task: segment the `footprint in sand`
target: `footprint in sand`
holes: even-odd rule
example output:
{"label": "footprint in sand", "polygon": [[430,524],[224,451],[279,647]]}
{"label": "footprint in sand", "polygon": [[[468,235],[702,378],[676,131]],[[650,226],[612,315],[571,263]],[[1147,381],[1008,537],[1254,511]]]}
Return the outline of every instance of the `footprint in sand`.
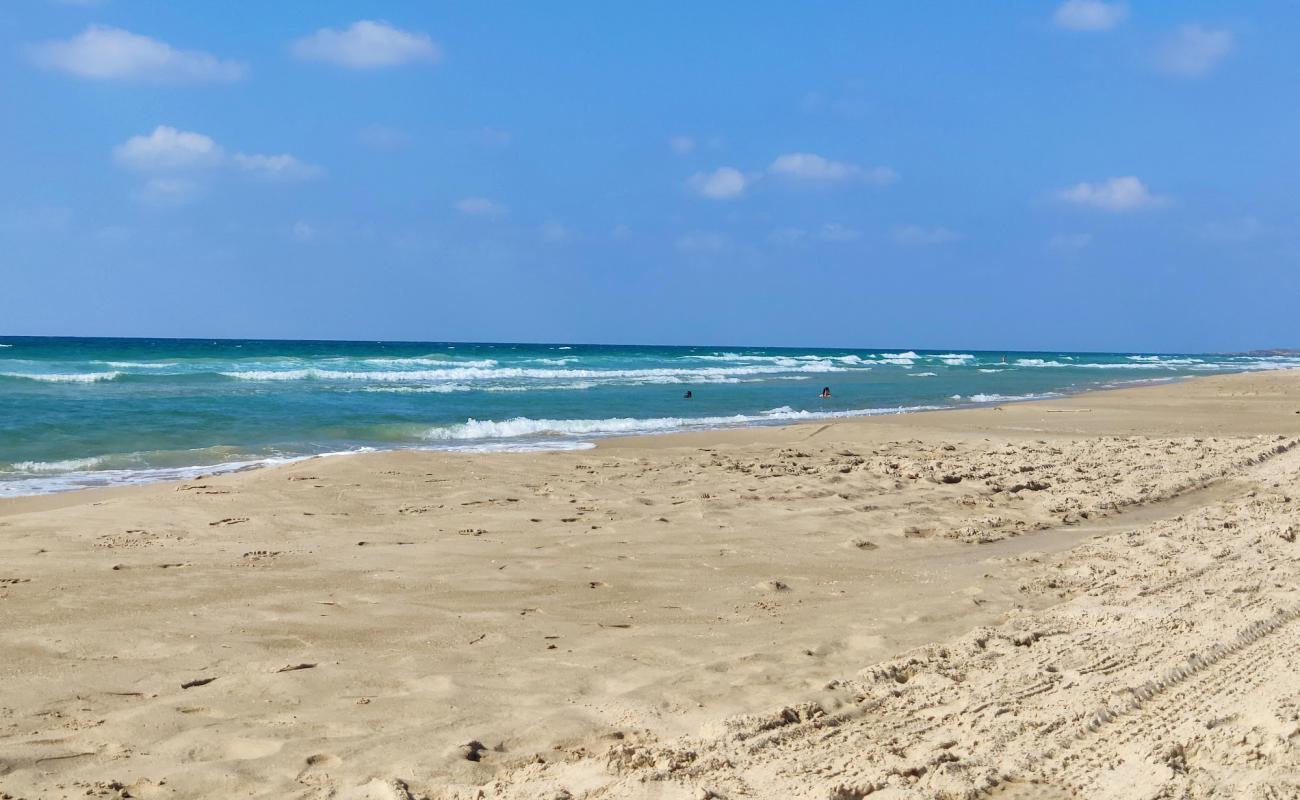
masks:
{"label": "footprint in sand", "polygon": [[848,541],[849,546],[865,551],[877,550],[879,546],[870,541],[862,538],[854,538]]}
{"label": "footprint in sand", "polygon": [[773,579],[755,584],[754,588],[764,591],[773,592],[783,592],[790,591],[791,587],[786,583],[778,579]]}

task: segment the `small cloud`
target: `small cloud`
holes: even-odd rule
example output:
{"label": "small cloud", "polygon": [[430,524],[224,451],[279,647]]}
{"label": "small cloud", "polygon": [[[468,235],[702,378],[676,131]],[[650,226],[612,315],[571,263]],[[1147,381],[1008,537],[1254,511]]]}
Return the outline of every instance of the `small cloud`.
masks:
{"label": "small cloud", "polygon": [[49,41],[29,47],[30,58],[40,66],[95,80],[134,80],[163,83],[204,82],[226,82],[238,80],[246,74],[246,67],[241,62],[220,59],[206,52],[191,50],[180,50],[158,40],[114,27],[94,25],[70,40]]}
{"label": "small cloud", "polygon": [[1156,50],[1154,64],[1159,71],[1171,76],[1194,78],[1204,76],[1214,69],[1222,59],[1232,52],[1236,43],[1233,34],[1225,29],[1211,29],[1195,24],[1189,24],[1181,27],[1167,37]]}
{"label": "small cloud", "polygon": [[142,187],[140,197],[147,202],[162,205],[173,205],[190,200],[199,193],[200,185],[190,178],[182,179],[179,174],[202,168],[228,167],[253,177],[283,181],[307,179],[323,174],[320,167],[306,164],[290,154],[269,155],[236,153],[228,158],[223,150],[212,138],[196,132],[182,131],[170,126],[159,125],[150,134],[134,136],[114,149],[114,157],[121,166],[140,171],[162,173]]}
{"label": "small cloud", "polygon": [[1113,212],[1125,212],[1161,206],[1167,203],[1167,198],[1152,195],[1144,184],[1138,178],[1131,176],[1109,178],[1098,183],[1082,182],[1058,192],[1057,197],[1066,202]]}
{"label": "small cloud", "polygon": [[169,177],[155,177],[146,182],[137,194],[139,200],[149,205],[160,206],[177,206],[186,204],[197,198],[201,190],[200,185],[195,181],[187,178]]}
{"label": "small cloud", "polygon": [[894,232],[894,238],[897,243],[910,246],[937,245],[958,241],[962,238],[961,234],[943,227],[935,227],[929,228],[918,225],[911,224],[897,227]]}
{"label": "small cloud", "polygon": [[321,168],[314,165],[306,164],[290,154],[269,155],[236,153],[231,159],[236,168],[248,175],[264,179],[285,181],[302,180],[319,176],[322,172]]}
{"label": "small cloud", "polygon": [[295,223],[291,230],[291,234],[294,240],[303,243],[311,243],[317,238],[317,229],[308,223],[300,221]]}
{"label": "small cloud", "polygon": [[1123,2],[1102,2],[1098,0],[1068,0],[1057,7],[1052,20],[1056,27],[1080,32],[1096,32],[1109,30],[1117,26],[1127,18],[1129,11],[1127,4]]}
{"label": "small cloud", "polygon": [[676,155],[685,155],[691,153],[696,147],[696,142],[692,137],[686,136],[674,136],[669,141],[670,148]]}
{"label": "small cloud", "polygon": [[294,41],[291,45],[292,54],[303,60],[327,62],[353,69],[373,69],[417,62],[435,63],[442,58],[441,48],[426,34],[402,30],[382,21],[360,20],[343,30],[322,28],[310,35]]}
{"label": "small cloud", "polygon": [[508,213],[508,208],[504,205],[483,197],[467,197],[455,202],[455,208],[461,213],[470,216],[489,218],[498,218],[504,216]]}
{"label": "small cloud", "polygon": [[1254,240],[1267,233],[1268,227],[1255,218],[1251,217],[1246,217],[1235,220],[1213,222],[1206,224],[1201,231],[1201,237],[1208,241],[1224,244],[1231,244],[1242,243]]}
{"label": "small cloud", "polygon": [[368,148],[381,151],[394,151],[402,149],[410,143],[411,139],[410,135],[402,130],[382,125],[372,124],[361,129],[358,134],[359,141]]}
{"label": "small cloud", "polygon": [[702,196],[713,199],[730,199],[742,195],[750,182],[745,175],[735,168],[724,166],[713,171],[696,173],[687,182],[687,186]]}
{"label": "small cloud", "polygon": [[1092,234],[1084,233],[1069,233],[1067,234],[1056,234],[1049,239],[1048,244],[1049,249],[1060,252],[1076,252],[1089,246],[1093,239]]}
{"label": "small cloud", "polygon": [[215,166],[223,160],[222,150],[213,139],[203,134],[182,131],[170,126],[158,125],[151,134],[134,136],[114,149],[114,156],[120,164],[137,170],[171,170]]}
{"label": "small cloud", "polygon": [[772,231],[767,237],[767,241],[774,244],[787,245],[794,245],[804,240],[807,234],[805,230],[795,227],[784,227]]}
{"label": "small cloud", "polygon": [[870,183],[881,185],[892,183],[898,179],[897,172],[887,167],[863,167],[858,165],[830,160],[820,155],[808,153],[791,153],[778,156],[767,169],[770,174],[793,179],[826,182],[838,182],[853,179],[860,179]]}
{"label": "small cloud", "polygon": [[548,221],[539,226],[538,231],[540,236],[544,242],[553,243],[560,243],[566,241],[571,238],[572,234],[570,230],[560,223],[553,221]]}
{"label": "small cloud", "polygon": [[823,241],[840,243],[854,241],[861,238],[861,233],[858,231],[837,223],[826,223],[821,226],[817,233],[817,238]]}
{"label": "small cloud", "polygon": [[728,245],[728,240],[726,236],[717,232],[700,231],[686,234],[678,238],[675,243],[678,250],[690,253],[715,253],[726,249]]}

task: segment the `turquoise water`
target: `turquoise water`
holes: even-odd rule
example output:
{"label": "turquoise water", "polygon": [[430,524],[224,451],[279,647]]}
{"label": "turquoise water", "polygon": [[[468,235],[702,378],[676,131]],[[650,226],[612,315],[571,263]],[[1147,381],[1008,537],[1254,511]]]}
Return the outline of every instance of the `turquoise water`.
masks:
{"label": "turquoise water", "polygon": [[[603,436],[890,413],[1053,396],[1092,388],[1210,373],[1300,366],[1296,358],[1237,355],[1112,354],[792,348],[656,347],[524,344],[158,340],[0,337],[0,495],[33,494],[82,487],[174,478],[326,453],[399,448],[514,450],[584,447]],[[817,397],[823,385],[832,387],[830,400]]]}

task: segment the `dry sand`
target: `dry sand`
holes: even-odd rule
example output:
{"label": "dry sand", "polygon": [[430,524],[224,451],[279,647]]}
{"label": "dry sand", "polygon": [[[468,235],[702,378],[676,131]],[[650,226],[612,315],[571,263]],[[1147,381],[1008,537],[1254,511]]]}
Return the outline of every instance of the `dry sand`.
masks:
{"label": "dry sand", "polygon": [[613,441],[589,452],[511,455],[392,453],[333,458],[196,481],[0,502],[0,796],[7,798],[836,798],[1291,798],[1300,797],[1300,388],[1298,373],[1227,376],[1008,407]]}

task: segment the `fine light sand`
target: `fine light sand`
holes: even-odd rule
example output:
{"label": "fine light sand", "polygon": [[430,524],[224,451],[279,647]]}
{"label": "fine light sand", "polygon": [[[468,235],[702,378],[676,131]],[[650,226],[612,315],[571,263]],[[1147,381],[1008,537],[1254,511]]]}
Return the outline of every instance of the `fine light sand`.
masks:
{"label": "fine light sand", "polygon": [[616,441],[579,453],[480,455],[403,452],[332,458],[190,482],[0,501],[0,797],[9,798],[919,798],[1300,798],[1300,415],[1300,373],[1227,376],[1006,407]]}

